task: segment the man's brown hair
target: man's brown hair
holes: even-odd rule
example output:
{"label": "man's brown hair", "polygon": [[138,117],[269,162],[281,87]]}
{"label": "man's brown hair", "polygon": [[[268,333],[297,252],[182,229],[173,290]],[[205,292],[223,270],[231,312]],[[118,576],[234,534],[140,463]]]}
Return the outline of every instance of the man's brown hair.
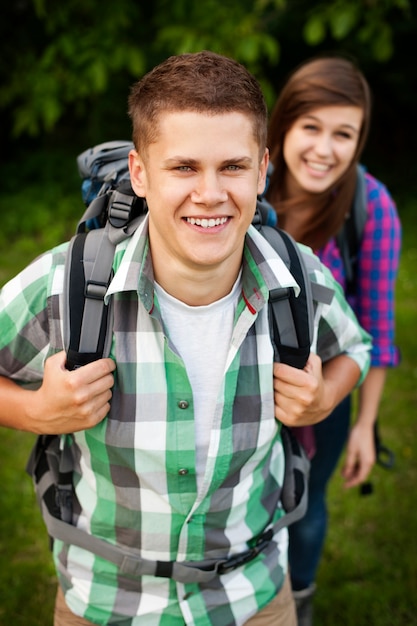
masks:
{"label": "man's brown hair", "polygon": [[246,68],[233,59],[208,51],[204,51],[197,53],[189,53],[170,57],[152,70],[132,86],[129,98],[129,113],[133,127],[133,141],[138,152],[144,152],[149,144],[155,141],[158,133],[158,116],[165,112],[190,111],[212,115],[236,112],[249,116],[253,120],[254,137],[258,144],[262,157],[266,144],[267,122],[267,107],[259,84]]}

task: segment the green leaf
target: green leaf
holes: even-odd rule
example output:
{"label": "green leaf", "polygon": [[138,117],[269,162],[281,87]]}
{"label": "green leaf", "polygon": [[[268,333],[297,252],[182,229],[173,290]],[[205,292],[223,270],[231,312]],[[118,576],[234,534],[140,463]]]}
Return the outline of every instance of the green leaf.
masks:
{"label": "green leaf", "polygon": [[372,48],[373,56],[376,60],[380,62],[384,62],[388,60],[392,57],[393,53],[393,49],[392,34],[391,30],[389,26],[385,24],[381,24],[381,26],[377,35],[372,42]]}
{"label": "green leaf", "polygon": [[144,56],[139,48],[131,47],[128,55],[127,62],[127,66],[129,70],[132,75],[138,77],[144,73],[145,69],[145,61]]}
{"label": "green leaf", "polygon": [[326,32],[324,21],[321,16],[316,15],[310,18],[306,23],[303,30],[303,37],[306,42],[310,45],[316,45],[320,43],[324,40]]}
{"label": "green leaf", "polygon": [[238,48],[238,52],[237,56],[244,62],[249,63],[253,63],[258,57],[259,43],[254,35],[246,37],[240,41]]}
{"label": "green leaf", "polygon": [[342,9],[338,3],[332,8],[334,9],[330,14],[330,20],[329,18],[331,33],[335,40],[340,40],[346,37],[352,30],[355,26],[358,20],[358,14],[356,6],[352,4],[347,4]]}

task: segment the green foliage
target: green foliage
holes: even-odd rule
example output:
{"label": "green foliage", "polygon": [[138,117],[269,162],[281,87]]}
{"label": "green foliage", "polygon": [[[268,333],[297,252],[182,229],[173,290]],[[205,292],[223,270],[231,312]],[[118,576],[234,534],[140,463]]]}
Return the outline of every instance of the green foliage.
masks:
{"label": "green foliage", "polygon": [[[13,131],[15,135],[23,134],[36,135],[42,130],[50,131],[69,106],[82,111],[92,95],[101,94],[109,87],[112,76],[121,71],[126,71],[133,75],[141,75],[145,67],[143,53],[137,45],[132,25],[140,20],[137,4],[129,0],[119,0],[116,11],[112,3],[96,3],[92,0],[81,3],[77,2],[54,3],[47,0],[37,0],[34,15],[29,15],[26,36],[26,43],[13,58],[13,67],[6,83],[0,87],[0,106],[15,106]],[[17,42],[11,41],[9,45],[14,46]]]}
{"label": "green foliage", "polygon": [[381,62],[389,60],[394,53],[393,38],[393,27],[390,21],[390,17],[393,10],[398,10],[404,15],[404,19],[411,15],[411,6],[408,0],[385,0],[381,2],[366,2],[362,0],[334,0],[330,2],[316,4],[310,11],[303,31],[306,42],[313,46],[320,44],[324,41],[328,32],[335,41],[343,40],[348,37],[353,37],[359,45],[370,46],[372,55],[375,60]]}
{"label": "green foliage", "polygon": [[277,67],[282,56],[282,41],[288,36],[287,23],[290,27],[292,45],[296,47],[300,31],[307,46],[316,47],[328,41],[349,46],[381,63],[393,57],[395,49],[395,35],[412,16],[410,0],[334,0],[312,3],[308,0],[299,0],[295,3],[284,0],[206,0],[199,2],[193,0],[156,0],[152,3],[140,3],[135,0],[120,0],[116,5],[95,0],[56,2],[52,0],[27,0],[5,5],[0,26],[0,106],[10,117],[13,136],[29,135],[33,136],[53,130],[61,119],[70,113],[77,119],[86,115],[93,102],[96,106],[97,98],[106,98],[115,89],[121,76],[125,77],[125,84],[129,84],[162,59],[172,54],[209,49],[231,56],[245,64],[261,81],[270,105],[275,95],[269,76]]}
{"label": "green foliage", "polygon": [[60,151],[55,151],[52,155],[39,151],[35,158],[29,157],[26,161],[19,157],[23,162],[20,167],[13,167],[13,162],[4,168],[5,177],[0,195],[0,213],[2,217],[2,227],[0,231],[0,285],[33,259],[41,252],[69,239],[73,234],[76,224],[84,209],[80,191],[80,180],[77,172],[74,155],[65,157]]}
{"label": "green foliage", "polygon": [[[160,4],[155,20],[157,35],[156,44],[163,50],[171,50],[176,54],[187,52],[196,52],[204,49],[208,49],[234,57],[252,69],[265,60],[270,63],[277,63],[279,56],[279,44],[272,36],[260,29],[264,9],[263,2],[222,3],[217,0],[207,0],[198,4],[191,0],[176,1],[174,8],[170,9],[172,3],[163,0]],[[165,17],[171,9],[172,13],[171,19],[168,24]]]}

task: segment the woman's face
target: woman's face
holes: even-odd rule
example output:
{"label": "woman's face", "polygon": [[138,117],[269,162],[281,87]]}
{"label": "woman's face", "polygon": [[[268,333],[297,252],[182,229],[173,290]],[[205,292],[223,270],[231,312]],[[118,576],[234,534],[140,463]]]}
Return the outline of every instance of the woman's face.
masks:
{"label": "woman's face", "polygon": [[361,108],[354,106],[325,106],[313,110],[298,118],[285,136],[283,148],[283,154],[287,167],[286,183],[287,191],[290,197],[301,192],[318,193],[324,192],[336,182],[344,173],[351,163],[355,154],[363,121],[363,112]]}

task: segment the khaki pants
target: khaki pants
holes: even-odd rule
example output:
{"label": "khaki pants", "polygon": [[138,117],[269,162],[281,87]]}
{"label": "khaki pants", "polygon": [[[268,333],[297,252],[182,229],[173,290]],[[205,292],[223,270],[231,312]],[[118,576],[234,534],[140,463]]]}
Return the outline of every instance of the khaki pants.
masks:
{"label": "khaki pants", "polygon": [[[284,585],[277,596],[259,613],[248,620],[244,626],[295,626],[297,625],[295,608],[288,575],[287,576]],[[54,618],[54,626],[91,626],[92,623],[81,617],[78,617],[70,611],[65,602],[64,594],[59,586],[56,599]]]}
{"label": "khaki pants", "polygon": [[297,621],[295,605],[290,582],[289,575],[287,574],[284,584],[277,596],[260,612],[245,622],[245,626],[297,626]]}

